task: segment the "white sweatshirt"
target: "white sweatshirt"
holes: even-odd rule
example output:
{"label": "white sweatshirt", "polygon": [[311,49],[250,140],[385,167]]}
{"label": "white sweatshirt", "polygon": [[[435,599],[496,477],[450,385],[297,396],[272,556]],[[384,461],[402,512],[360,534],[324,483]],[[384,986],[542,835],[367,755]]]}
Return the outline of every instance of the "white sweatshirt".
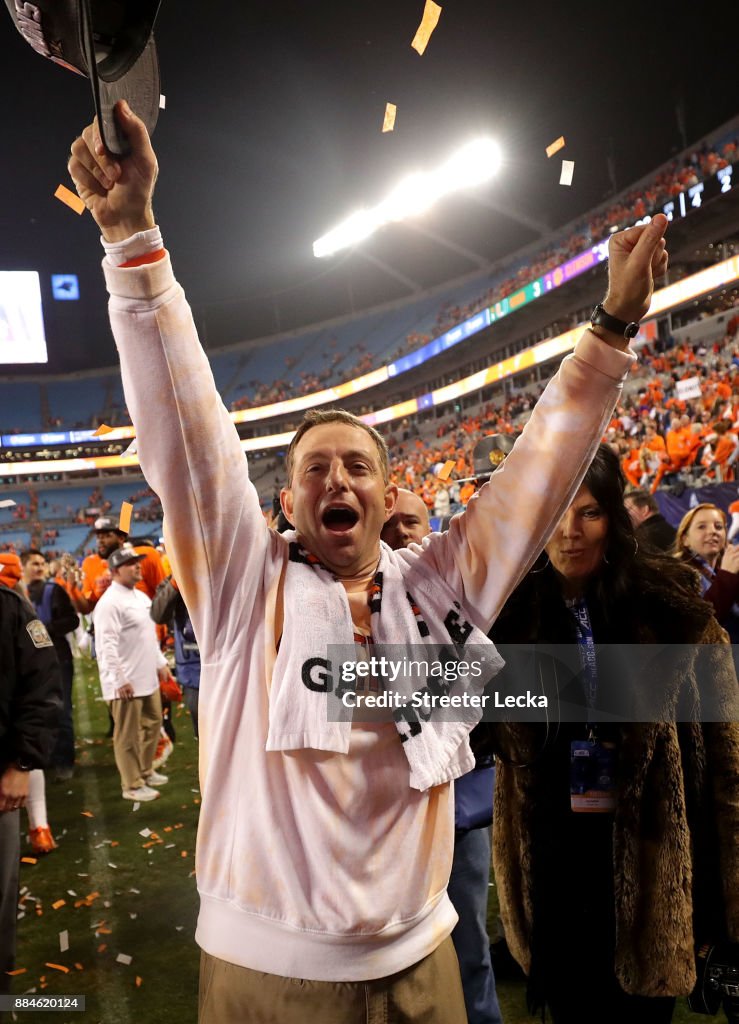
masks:
{"label": "white sweatshirt", "polygon": [[157,670],[167,664],[159,647],[155,626],[149,615],[151,600],[140,590],[127,588],[114,580],[97,603],[94,614],[95,640],[102,694],[105,700],[114,700],[117,696],[116,691],[125,683],[132,684],[135,697],[145,697],[156,691],[159,685]]}
{"label": "white sweatshirt", "polygon": [[[353,729],[349,753],[265,751],[270,689],[275,658],[275,607],[282,604],[282,574],[289,571],[286,541],[266,527],[235,428],[218,396],[187,305],[166,258],[139,268],[115,268],[105,260],[112,325],[120,353],[126,400],[134,422],[143,473],[163,502],[168,550],[197,634],[202,660],[200,700],[200,772],[203,798],[197,848],[197,875],[201,906],[196,939],[204,950],[227,961],[267,973],[318,980],[361,981],[386,976],[418,962],[450,934],[457,917],[445,892],[454,848],[452,793],[448,783],[421,793],[408,787],[409,770],[395,726],[382,724]],[[587,331],[535,408],[530,423],[503,467],[453,521],[450,531],[392,555],[403,571],[425,579],[430,589],[439,576],[454,588],[467,615],[486,632],[510,592],[533,562],[577,488],[608,421],[634,356],[613,350]],[[299,609],[285,609],[285,632]],[[422,612],[424,594],[414,593]]]}

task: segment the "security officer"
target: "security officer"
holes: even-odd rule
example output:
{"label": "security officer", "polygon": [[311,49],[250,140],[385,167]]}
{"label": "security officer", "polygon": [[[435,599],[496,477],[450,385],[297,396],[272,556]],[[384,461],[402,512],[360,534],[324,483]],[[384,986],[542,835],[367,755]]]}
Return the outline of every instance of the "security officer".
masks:
{"label": "security officer", "polygon": [[0,994],[8,994],[10,982],[7,972],[13,969],[15,955],[20,849],[19,808],[24,806],[28,790],[28,772],[46,766],[56,739],[62,705],[60,668],[52,640],[31,606],[17,593],[0,585]]}

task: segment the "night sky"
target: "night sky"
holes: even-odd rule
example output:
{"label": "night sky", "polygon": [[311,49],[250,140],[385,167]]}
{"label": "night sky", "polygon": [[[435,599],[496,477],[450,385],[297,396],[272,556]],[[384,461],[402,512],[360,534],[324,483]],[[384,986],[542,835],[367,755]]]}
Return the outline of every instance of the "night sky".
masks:
{"label": "night sky", "polygon": [[[288,323],[313,320],[333,290],[345,288],[350,260],[355,307],[398,297],[397,281],[383,294],[383,280],[357,254],[320,262],[311,255],[312,241],[357,207],[375,202],[409,170],[430,168],[476,133],[496,137],[506,155],[503,170],[479,195],[555,227],[607,198],[611,190],[607,161],[611,152],[619,189],[636,180],[683,147],[676,107],[682,102],[688,144],[739,113],[735,34],[730,4],[695,5],[694,14],[677,17],[670,5],[578,3],[489,3],[476,0],[448,0],[424,57],[409,48],[422,14],[423,0],[359,3],[224,0],[221,4],[163,0],[156,31],[166,106],[153,139],[161,167],[155,207],[179,276],[206,330],[209,346],[235,341],[248,308],[284,304]],[[89,83],[35,55],[0,9],[2,156],[0,160],[0,268],[80,274],[83,299],[73,310],[46,307],[51,371],[112,364],[115,357],[106,325],[97,233],[88,215],[79,218],[51,197],[58,183],[65,182],[69,145],[93,114]],[[490,246],[475,236],[479,208],[473,200],[456,199],[426,215],[423,225],[487,255],[503,255],[534,237],[503,213],[484,223]],[[415,259],[422,277],[423,249],[411,228],[390,227],[379,242],[384,258],[411,276]],[[558,185],[561,157],[576,160],[573,188]],[[399,106],[395,132],[380,132],[386,101]],[[563,133],[567,149],[548,162],[543,148]]]}

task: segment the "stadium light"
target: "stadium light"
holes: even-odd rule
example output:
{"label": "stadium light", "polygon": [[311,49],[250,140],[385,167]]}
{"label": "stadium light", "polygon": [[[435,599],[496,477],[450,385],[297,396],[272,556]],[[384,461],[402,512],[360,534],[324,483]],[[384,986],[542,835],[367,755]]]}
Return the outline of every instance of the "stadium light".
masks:
{"label": "stadium light", "polygon": [[502,158],[500,148],[493,139],[479,138],[463,146],[434,171],[413,173],[402,180],[376,207],[357,211],[313,243],[314,257],[325,257],[356,244],[386,224],[421,215],[445,195],[481,184],[495,175],[501,166]]}

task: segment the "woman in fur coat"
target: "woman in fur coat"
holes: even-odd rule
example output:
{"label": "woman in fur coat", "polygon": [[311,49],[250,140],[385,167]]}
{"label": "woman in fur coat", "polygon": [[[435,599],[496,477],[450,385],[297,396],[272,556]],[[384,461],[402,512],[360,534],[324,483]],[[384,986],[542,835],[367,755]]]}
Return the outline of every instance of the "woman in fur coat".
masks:
{"label": "woman in fur coat", "polygon": [[[574,644],[582,667],[577,683],[584,709],[581,721],[556,721],[556,703],[550,700],[549,725],[499,721],[487,727],[499,758],[495,796],[493,862],[508,946],[529,977],[529,1000],[532,1011],[547,1006],[555,1024],[623,1024],[662,1024],[672,1019],[676,996],[689,994],[696,983],[695,943],[739,940],[739,691],[727,639],[701,595],[697,574],[674,559],[639,550],[623,500],[623,480],[615,454],[602,444],[584,481],[541,558],[507,602],[490,635],[499,644]],[[621,725],[597,722],[598,695],[625,686],[627,676],[635,698],[649,710]],[[508,666],[494,683],[501,690]]]}

